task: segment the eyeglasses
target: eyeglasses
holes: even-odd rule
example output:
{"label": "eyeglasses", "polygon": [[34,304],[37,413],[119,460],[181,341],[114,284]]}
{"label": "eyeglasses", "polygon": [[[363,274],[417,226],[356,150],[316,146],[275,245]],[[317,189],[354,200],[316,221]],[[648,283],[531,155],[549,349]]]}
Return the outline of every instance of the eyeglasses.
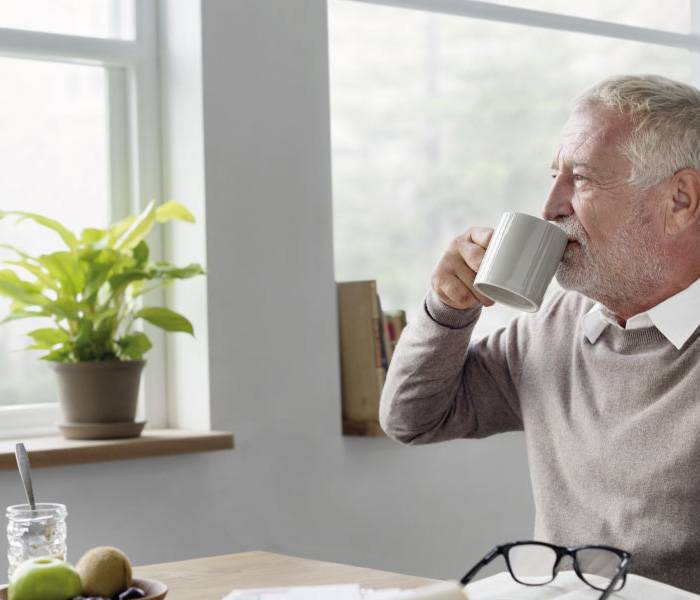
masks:
{"label": "eyeglasses", "polygon": [[536,541],[519,541],[496,546],[460,580],[463,585],[469,584],[477,572],[501,554],[504,558],[511,576],[518,583],[530,586],[539,586],[551,583],[560,572],[565,570],[563,559],[568,556],[572,559],[573,569],[578,577],[589,586],[603,593],[598,600],[606,600],[612,592],[621,590],[625,586],[627,570],[631,559],[631,553],[605,545],[583,545],[569,548]]}

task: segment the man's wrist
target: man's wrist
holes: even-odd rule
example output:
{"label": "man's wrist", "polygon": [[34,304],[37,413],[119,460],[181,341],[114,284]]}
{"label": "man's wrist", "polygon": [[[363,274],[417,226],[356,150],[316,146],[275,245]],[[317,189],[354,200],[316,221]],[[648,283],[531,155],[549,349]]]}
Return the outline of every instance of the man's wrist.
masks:
{"label": "man's wrist", "polygon": [[452,329],[460,329],[468,326],[478,319],[481,312],[482,304],[466,309],[458,309],[450,306],[443,302],[434,290],[430,289],[425,299],[425,308],[428,315],[432,320],[439,324]]}

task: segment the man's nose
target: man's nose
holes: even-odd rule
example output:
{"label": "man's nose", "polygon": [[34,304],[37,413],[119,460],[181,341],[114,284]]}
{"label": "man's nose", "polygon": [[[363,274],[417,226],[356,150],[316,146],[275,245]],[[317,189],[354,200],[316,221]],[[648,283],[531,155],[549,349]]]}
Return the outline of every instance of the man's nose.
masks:
{"label": "man's nose", "polygon": [[544,219],[551,221],[559,217],[571,216],[574,212],[573,207],[571,202],[573,194],[573,189],[571,189],[565,183],[562,174],[559,174],[554,180],[547,199],[544,205],[542,214]]}

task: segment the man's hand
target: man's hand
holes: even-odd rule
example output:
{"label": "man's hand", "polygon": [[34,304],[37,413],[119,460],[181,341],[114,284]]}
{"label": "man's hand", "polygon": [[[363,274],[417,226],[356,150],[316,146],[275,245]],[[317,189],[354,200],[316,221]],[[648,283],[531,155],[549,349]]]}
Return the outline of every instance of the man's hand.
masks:
{"label": "man's hand", "polygon": [[480,294],[473,287],[474,278],[482,260],[493,233],[493,229],[475,227],[468,230],[453,240],[435,267],[431,279],[432,288],[444,303],[454,308],[465,309],[479,305],[492,306],[494,302]]}

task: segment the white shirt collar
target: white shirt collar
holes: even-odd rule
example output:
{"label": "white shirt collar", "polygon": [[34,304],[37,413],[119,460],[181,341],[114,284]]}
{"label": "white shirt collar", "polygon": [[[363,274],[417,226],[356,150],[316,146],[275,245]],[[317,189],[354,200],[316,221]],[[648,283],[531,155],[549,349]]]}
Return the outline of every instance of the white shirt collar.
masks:
{"label": "white shirt collar", "polygon": [[[679,350],[700,325],[700,278],[687,288],[665,300],[647,311],[636,315],[627,320],[625,329],[633,329],[654,326]],[[596,303],[583,318],[582,322],[585,335],[591,343],[595,343],[606,328],[611,325],[621,328],[613,317],[609,315],[602,304]]]}

